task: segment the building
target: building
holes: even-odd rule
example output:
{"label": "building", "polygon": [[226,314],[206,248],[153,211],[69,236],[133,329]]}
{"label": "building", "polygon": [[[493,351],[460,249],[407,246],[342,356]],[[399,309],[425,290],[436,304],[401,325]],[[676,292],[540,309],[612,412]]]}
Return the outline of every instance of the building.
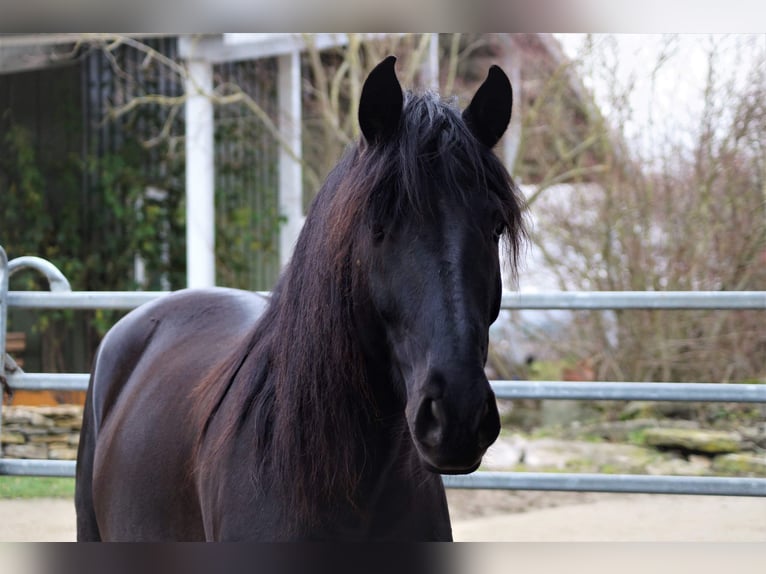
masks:
{"label": "building", "polygon": [[[330,160],[334,162],[353,131],[352,99],[334,84],[343,79],[344,53],[355,48],[368,59],[363,66],[372,67],[374,53],[396,52],[402,68],[416,62],[404,86],[437,87],[455,93],[463,106],[493,63],[500,63],[512,78],[516,96],[514,119],[500,150],[521,184],[547,186],[546,176],[558,160],[541,126],[553,105],[565,117],[564,144],[576,141],[593,108],[551,35],[531,34],[448,35],[361,35],[227,34],[196,36],[129,35],[0,35],[0,125],[6,136],[0,144],[0,187],[5,198],[0,217],[0,242],[12,257],[30,253],[56,262],[77,290],[176,288],[214,283],[256,290],[270,289],[302,225],[303,212]],[[28,337],[28,370],[88,370],[90,354],[116,315],[104,313],[57,322],[40,337]],[[31,332],[39,317],[13,311],[13,329]],[[329,121],[321,98],[337,98],[337,115]],[[332,80],[325,95],[317,87],[322,73]]]}

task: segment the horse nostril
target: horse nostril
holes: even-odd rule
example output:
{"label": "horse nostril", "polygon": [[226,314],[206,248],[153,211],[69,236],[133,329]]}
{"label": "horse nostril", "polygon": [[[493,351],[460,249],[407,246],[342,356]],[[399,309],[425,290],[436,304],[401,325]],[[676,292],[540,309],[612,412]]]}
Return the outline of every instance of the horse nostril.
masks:
{"label": "horse nostril", "polygon": [[430,400],[430,406],[431,414],[435,420],[441,422],[440,420],[443,416],[442,411],[440,407],[435,400]]}
{"label": "horse nostril", "polygon": [[416,420],[416,435],[419,441],[427,446],[434,447],[438,445],[442,442],[446,419],[443,405],[441,399],[424,399],[420,406]]}

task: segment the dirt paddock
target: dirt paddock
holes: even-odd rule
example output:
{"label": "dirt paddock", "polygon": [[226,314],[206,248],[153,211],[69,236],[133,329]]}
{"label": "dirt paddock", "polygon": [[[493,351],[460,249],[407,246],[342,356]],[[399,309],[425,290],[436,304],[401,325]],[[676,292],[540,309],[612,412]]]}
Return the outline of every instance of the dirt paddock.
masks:
{"label": "dirt paddock", "polygon": [[[449,495],[455,539],[459,541],[511,541],[526,542],[601,541],[766,542],[766,498],[703,496],[639,495],[580,493],[469,491],[450,490]],[[73,541],[75,537],[75,516],[73,502],[67,499],[0,500],[0,541]]]}

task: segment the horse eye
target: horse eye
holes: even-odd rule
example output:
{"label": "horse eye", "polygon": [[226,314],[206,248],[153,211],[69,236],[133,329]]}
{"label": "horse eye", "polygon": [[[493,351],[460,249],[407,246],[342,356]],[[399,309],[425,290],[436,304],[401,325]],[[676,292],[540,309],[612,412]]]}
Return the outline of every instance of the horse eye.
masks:
{"label": "horse eye", "polygon": [[372,238],[374,243],[379,243],[384,239],[385,233],[383,226],[379,224],[372,225]]}
{"label": "horse eye", "polygon": [[502,234],[506,231],[506,223],[503,221],[498,221],[495,225],[494,229],[493,230],[493,236],[495,240],[498,240]]}

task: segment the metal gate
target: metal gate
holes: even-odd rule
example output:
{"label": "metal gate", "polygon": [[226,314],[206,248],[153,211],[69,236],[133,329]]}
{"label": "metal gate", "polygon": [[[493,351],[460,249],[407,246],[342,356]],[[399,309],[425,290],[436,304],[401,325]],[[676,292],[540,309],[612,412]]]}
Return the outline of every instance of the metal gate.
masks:
{"label": "metal gate", "polygon": [[[479,471],[468,476],[444,476],[445,486],[452,488],[684,494],[747,496],[766,496],[766,478],[621,475],[566,473],[501,472]],[[5,377],[5,347],[7,307],[44,309],[131,309],[168,293],[164,292],[72,292],[67,280],[52,263],[36,257],[20,257],[9,262],[4,251],[0,246],[0,377]],[[504,399],[621,400],[766,403],[766,385],[749,384],[528,381],[495,380],[491,382],[496,397]],[[532,294],[504,292],[502,299],[502,309],[550,310],[677,309],[743,309],[766,311],[766,292],[742,291],[738,292],[565,292]],[[86,390],[89,374],[7,373],[7,382],[12,389],[37,390]],[[60,461],[0,458],[0,475],[74,476],[75,461]],[[12,292],[7,289],[10,275],[22,268],[36,269],[47,277],[50,292]]]}

